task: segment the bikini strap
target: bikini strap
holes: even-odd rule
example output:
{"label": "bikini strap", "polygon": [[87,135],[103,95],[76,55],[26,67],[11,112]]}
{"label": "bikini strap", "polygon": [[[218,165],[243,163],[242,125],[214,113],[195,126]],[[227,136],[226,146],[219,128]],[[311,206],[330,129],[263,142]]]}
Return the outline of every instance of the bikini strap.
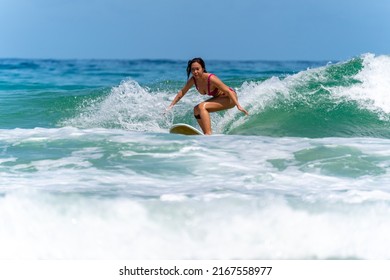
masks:
{"label": "bikini strap", "polygon": [[207,82],[208,88],[208,93],[210,96],[210,77],[214,75],[215,74],[210,74],[208,77],[208,84]]}

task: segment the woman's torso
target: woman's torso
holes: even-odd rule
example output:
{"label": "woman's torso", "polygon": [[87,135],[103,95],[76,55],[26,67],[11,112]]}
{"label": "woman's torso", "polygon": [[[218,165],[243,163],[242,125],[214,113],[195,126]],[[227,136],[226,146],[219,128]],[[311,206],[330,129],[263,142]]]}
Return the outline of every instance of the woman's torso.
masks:
{"label": "woman's torso", "polygon": [[[218,89],[217,87],[213,87],[211,80],[211,77],[216,75],[209,73],[204,73],[201,81],[195,79],[195,77],[192,77],[193,80],[196,88],[200,94],[205,95],[207,94],[208,95],[215,97],[222,96],[226,96],[226,94]],[[207,75],[206,79],[205,76],[205,75]],[[203,81],[206,80],[205,82]]]}

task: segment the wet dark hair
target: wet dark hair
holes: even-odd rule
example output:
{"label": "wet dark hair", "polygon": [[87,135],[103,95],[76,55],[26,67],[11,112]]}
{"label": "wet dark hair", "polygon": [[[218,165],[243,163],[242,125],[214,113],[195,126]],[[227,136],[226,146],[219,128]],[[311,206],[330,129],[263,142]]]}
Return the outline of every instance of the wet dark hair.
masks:
{"label": "wet dark hair", "polygon": [[187,70],[186,68],[187,74],[187,79],[189,78],[191,71],[191,65],[196,62],[200,64],[202,67],[205,73],[207,73],[204,60],[202,58],[198,57],[196,58],[194,58],[188,61]]}

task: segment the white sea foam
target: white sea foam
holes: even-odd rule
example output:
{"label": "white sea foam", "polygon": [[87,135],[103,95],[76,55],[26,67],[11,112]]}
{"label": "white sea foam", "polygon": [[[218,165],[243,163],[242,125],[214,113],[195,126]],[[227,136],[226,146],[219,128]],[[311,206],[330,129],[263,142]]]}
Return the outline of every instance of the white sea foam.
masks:
{"label": "white sea foam", "polygon": [[390,209],[389,204],[361,204],[357,206],[337,205],[320,206],[316,204],[301,205],[297,206],[280,196],[262,197],[251,199],[229,197],[209,200],[168,199],[149,201],[135,201],[123,198],[99,199],[91,197],[47,195],[40,193],[10,193],[0,199],[0,259],[207,259],[280,259],[345,258],[386,259],[390,257],[386,244],[390,233],[390,224],[388,220]]}
{"label": "white sea foam", "polygon": [[[66,128],[0,130],[0,145],[2,149],[2,160],[0,164],[0,258],[53,259],[112,259],[135,258],[139,259],[210,258],[300,258],[362,258],[366,259],[389,258],[389,251],[384,245],[390,232],[389,212],[390,208],[389,184],[390,178],[389,140],[368,138],[326,138],[320,139],[229,136],[203,137],[187,137],[164,134],[150,134],[107,129],[82,129]],[[368,170],[363,163],[356,176],[325,172],[333,159],[339,169],[348,168],[349,162],[339,166],[339,149],[349,152],[359,150],[355,156],[368,160]],[[324,160],[315,153],[318,147],[334,148],[336,152]],[[373,166],[386,172],[369,173]]]}
{"label": "white sea foam", "polygon": [[[324,188],[325,193],[332,186],[337,189],[344,185],[343,189],[364,188],[365,176],[371,180],[369,186],[382,188],[390,180],[387,171],[390,167],[388,140],[369,138],[328,138],[320,139],[220,136],[199,138],[175,136],[167,134],[151,135],[120,130],[100,129],[79,129],[66,127],[55,129],[18,129],[0,132],[0,139],[4,151],[0,163],[0,171],[4,171],[0,187],[21,186],[55,186],[59,181],[71,187],[106,184],[129,186],[157,186],[162,184],[168,188],[180,185],[186,186],[190,190],[209,190],[207,181],[212,180],[214,186],[241,190],[242,181],[247,189],[282,188],[289,185],[289,190],[299,191],[302,187],[302,182],[298,177],[305,176],[307,181],[304,190]],[[349,174],[348,169],[355,159],[358,164],[354,168],[360,172]],[[32,138],[41,138],[40,143],[36,141],[28,142]],[[175,177],[181,175],[181,181],[176,181]],[[320,156],[323,152],[328,153],[326,157]],[[345,168],[346,174],[338,171]],[[343,157],[353,161],[342,161]],[[333,173],[332,164],[337,168]]]}
{"label": "white sea foam", "polygon": [[119,86],[112,88],[110,93],[106,96],[90,101],[84,103],[79,110],[79,115],[63,122],[66,125],[70,125],[80,127],[104,127],[113,128],[111,127],[121,128],[133,131],[151,131],[158,132],[169,127],[172,123],[172,113],[166,112],[168,95],[164,92],[154,93],[150,93],[148,89],[141,87],[135,80],[127,80],[122,82]]}

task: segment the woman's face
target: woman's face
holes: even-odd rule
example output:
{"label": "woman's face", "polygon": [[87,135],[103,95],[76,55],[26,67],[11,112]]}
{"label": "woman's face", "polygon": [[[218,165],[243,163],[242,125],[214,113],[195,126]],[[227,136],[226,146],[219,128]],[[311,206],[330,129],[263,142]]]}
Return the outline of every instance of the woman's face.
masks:
{"label": "woman's face", "polygon": [[201,65],[197,62],[193,62],[191,65],[191,72],[194,77],[198,77],[202,75],[204,71]]}

